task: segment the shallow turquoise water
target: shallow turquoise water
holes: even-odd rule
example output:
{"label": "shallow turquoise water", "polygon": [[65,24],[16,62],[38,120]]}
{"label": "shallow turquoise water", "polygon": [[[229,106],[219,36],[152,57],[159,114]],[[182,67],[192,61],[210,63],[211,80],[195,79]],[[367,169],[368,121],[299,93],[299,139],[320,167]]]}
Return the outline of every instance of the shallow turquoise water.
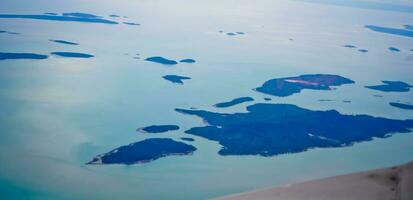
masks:
{"label": "shallow turquoise water", "polygon": [[[51,56],[46,60],[0,60],[0,197],[7,199],[97,199],[129,198],[150,199],[204,199],[264,187],[399,164],[413,159],[413,134],[398,134],[386,139],[379,139],[344,148],[332,149],[316,149],[302,153],[265,158],[250,156],[220,156],[216,153],[220,147],[217,143],[196,137],[193,143],[198,149],[193,156],[169,157],[142,165],[87,166],[83,164],[96,155],[120,146],[153,136],[135,133],[136,128],[154,124],[177,124],[182,128],[178,131],[154,136],[177,138],[184,136],[183,130],[202,124],[200,119],[174,112],[174,108],[197,108],[224,112],[244,111],[247,103],[223,109],[212,107],[216,103],[242,96],[251,96],[258,102],[264,102],[264,95],[251,90],[271,78],[293,76],[309,73],[328,73],[341,75],[355,80],[356,84],[342,86],[333,91],[305,91],[286,98],[273,97],[273,101],[295,104],[305,108],[321,110],[336,109],[343,113],[365,114],[400,119],[413,118],[413,112],[388,106],[389,101],[413,102],[413,93],[383,93],[363,88],[363,86],[379,84],[381,80],[401,80],[412,84],[413,39],[373,32],[363,27],[368,24],[400,28],[411,23],[412,13],[293,1],[185,1],[181,0],[141,1],[96,1],[86,4],[82,1],[5,1],[0,2],[0,13],[36,14],[46,12],[84,12],[105,16],[116,14],[129,16],[127,20],[142,24],[138,26],[92,24],[12,19],[0,19],[0,29],[22,33],[18,35],[0,34],[0,52],[34,52],[44,54],[56,51],[72,51],[94,54],[96,58],[84,59],[70,59]],[[180,64],[170,67],[142,61],[147,57],[159,55],[174,59],[192,58],[198,61],[194,64]],[[184,85],[174,85],[161,78],[168,73],[191,77]],[[342,47],[346,43],[370,50],[365,54]],[[79,46],[64,45],[50,42],[50,38],[77,42]],[[228,36],[219,32],[245,32],[245,35]],[[386,50],[392,45],[402,51],[396,54]],[[391,1],[395,4],[413,6],[407,1]],[[333,102],[319,102],[318,99],[333,99]],[[142,59],[132,59],[137,52]],[[385,97],[377,98],[373,94],[380,94]],[[342,103],[349,99],[352,103]]]}

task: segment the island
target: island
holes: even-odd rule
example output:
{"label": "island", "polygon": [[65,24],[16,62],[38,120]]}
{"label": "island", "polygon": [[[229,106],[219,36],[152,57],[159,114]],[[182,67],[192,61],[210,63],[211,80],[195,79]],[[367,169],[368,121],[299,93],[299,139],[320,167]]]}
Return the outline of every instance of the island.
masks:
{"label": "island", "polygon": [[49,40],[49,41],[62,44],[73,45],[80,45],[77,43],[63,40]]}
{"label": "island", "polygon": [[393,47],[389,47],[388,50],[394,52],[400,52],[400,49]]}
{"label": "island", "polygon": [[355,83],[354,81],[344,77],[336,75],[324,74],[309,74],[307,75],[303,75],[295,77],[280,78],[272,79],[266,82],[261,86],[255,89],[256,91],[267,94],[282,97],[293,95],[291,94],[302,92],[300,91],[304,89],[319,90],[332,90],[331,86],[339,86],[345,84],[351,84]]}
{"label": "island", "polygon": [[62,57],[79,58],[90,58],[94,57],[94,55],[82,53],[72,52],[51,52],[52,55],[54,55]]}
{"label": "island", "polygon": [[141,24],[130,22],[123,22],[123,24],[135,26],[139,26]]}
{"label": "island", "polygon": [[218,103],[213,106],[215,107],[222,108],[229,107],[239,104],[246,102],[254,101],[254,99],[250,97],[239,97],[241,98],[236,98],[230,101],[226,102]]}
{"label": "island", "polygon": [[192,138],[184,137],[182,137],[179,139],[190,142],[196,141]]}
{"label": "island", "polygon": [[90,162],[86,163],[90,165],[93,164],[124,164],[129,165],[134,164],[145,163],[156,160],[163,157],[177,155],[188,155],[193,153],[196,149],[194,146],[186,144],[182,142],[178,142],[168,138],[151,138],[117,148],[107,153],[102,154],[95,156]]}
{"label": "island", "polygon": [[395,35],[407,37],[413,37],[413,31],[403,29],[391,28],[378,26],[372,25],[366,25],[365,27],[373,31],[383,33]]}
{"label": "island", "polygon": [[357,47],[353,45],[347,44],[348,45],[344,45],[344,47],[349,48],[357,48]]}
{"label": "island", "polygon": [[179,61],[182,63],[193,63],[197,62],[193,59],[183,59]]}
{"label": "island", "polygon": [[226,35],[231,36],[241,35],[245,35],[245,32],[227,32]]}
{"label": "island", "polygon": [[174,75],[166,75],[161,78],[164,78],[166,80],[171,81],[169,82],[180,84],[184,84],[183,80],[188,80],[192,78],[189,77]]}
{"label": "island", "polygon": [[138,128],[137,131],[147,133],[161,133],[170,131],[179,130],[179,126],[175,125],[151,125],[146,127]]}
{"label": "island", "polygon": [[20,33],[8,31],[2,30],[0,30],[0,33],[2,33],[14,35],[19,35]]}
{"label": "island", "polygon": [[153,62],[166,65],[174,65],[179,64],[176,61],[164,58],[165,57],[156,56],[154,57],[149,57],[144,60],[146,61]]}
{"label": "island", "polygon": [[395,133],[410,133],[413,127],[413,120],[398,120],[366,115],[348,115],[339,113],[335,110],[317,111],[302,108],[295,105],[287,104],[277,104],[259,103],[247,107],[247,113],[219,113],[202,110],[174,109],[178,112],[185,114],[198,116],[203,119],[206,125],[189,129],[186,133],[206,138],[210,140],[219,142],[222,147],[218,153],[221,155],[249,155],[272,156],[281,154],[302,152],[310,149],[319,148],[326,148],[350,146],[357,142],[369,141],[375,138],[383,138],[388,137]]}
{"label": "island", "polygon": [[10,53],[0,52],[0,60],[17,59],[45,59],[49,57],[46,55],[31,53]]}
{"label": "island", "polygon": [[84,13],[64,13],[61,15],[53,15],[49,14],[0,14],[0,18],[13,19],[31,19],[40,20],[61,21],[77,22],[88,23],[92,23],[111,24],[118,24],[118,22],[113,21],[105,19],[102,18],[95,15]]}
{"label": "island", "polygon": [[394,107],[396,107],[402,109],[413,110],[413,105],[411,104],[406,104],[395,102],[390,102],[389,104]]}
{"label": "island", "polygon": [[384,92],[408,92],[412,86],[404,82],[400,81],[382,81],[383,85],[365,86],[365,88],[376,90]]}
{"label": "island", "polygon": [[66,16],[76,17],[83,18],[101,18],[103,17],[92,14],[88,13],[75,12],[72,12],[68,13],[64,13],[61,15]]}

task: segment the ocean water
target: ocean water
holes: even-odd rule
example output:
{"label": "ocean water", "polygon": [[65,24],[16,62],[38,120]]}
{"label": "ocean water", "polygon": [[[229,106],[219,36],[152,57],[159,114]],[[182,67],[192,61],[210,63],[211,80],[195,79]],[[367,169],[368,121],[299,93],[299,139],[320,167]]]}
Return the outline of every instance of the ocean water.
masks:
{"label": "ocean water", "polygon": [[[193,1],[177,0],[125,1],[95,0],[86,2],[79,0],[56,1],[50,0],[1,0],[0,14],[29,14],[82,12],[96,15],[122,23],[115,24],[0,18],[0,30],[21,33],[17,35],[0,33],[0,52],[48,54],[47,60],[0,60],[0,199],[206,199],[254,189],[399,164],[413,160],[413,133],[406,133],[340,148],[314,149],[301,153],[269,157],[247,156],[221,156],[216,153],[221,148],[218,143],[183,133],[187,129],[204,124],[201,119],[175,112],[175,108],[195,108],[224,112],[244,112],[246,105],[264,101],[263,97],[272,97],[271,103],[287,103],[314,110],[335,109],[344,114],[364,114],[396,119],[413,119],[413,111],[390,106],[389,102],[413,103],[413,92],[383,92],[366,89],[365,85],[378,85],[383,80],[401,81],[413,84],[413,38],[371,31],[366,25],[403,29],[405,25],[412,25],[413,5],[410,1],[352,1],[351,5],[342,1],[247,0]],[[84,165],[95,156],[124,145],[152,137],[166,137],[176,139],[191,136],[195,141],[186,143],[196,146],[198,150],[191,156],[173,156],[138,165]],[[337,74],[354,80],[356,84],[342,85],[331,91],[304,90],[300,93],[286,97],[273,97],[251,90],[270,79],[314,73]],[[154,124],[177,124],[181,130],[157,134],[138,134],[135,129]],[[172,60],[195,59],[196,63],[181,63],[171,66],[148,62],[143,59],[159,55]],[[256,100],[226,108],[215,108],[213,104],[244,96],[252,97]],[[172,84],[161,77],[170,74],[191,77],[184,85]],[[92,54],[93,58],[70,58],[51,55],[50,52],[70,52]],[[360,49],[368,49],[367,54],[342,46],[352,44]],[[59,44],[48,40],[62,40],[79,43],[75,45]],[[400,52],[389,52],[388,47],[399,48]],[[228,32],[245,32],[229,37]],[[131,26],[122,22],[133,22],[141,25]],[[123,17],[113,18],[108,15],[118,15]],[[334,101],[317,101],[328,98]]]}

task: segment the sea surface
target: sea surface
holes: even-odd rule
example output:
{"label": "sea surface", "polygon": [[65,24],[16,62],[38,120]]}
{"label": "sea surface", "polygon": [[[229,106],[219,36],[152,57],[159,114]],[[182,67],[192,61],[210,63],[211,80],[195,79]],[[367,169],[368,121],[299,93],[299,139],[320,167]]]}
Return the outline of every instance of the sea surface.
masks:
{"label": "sea surface", "polygon": [[[335,0],[145,0],[89,0],[1,0],[0,5],[0,31],[0,53],[28,53],[47,55],[47,59],[0,59],[0,199],[206,199],[266,187],[395,165],[413,160],[413,133],[394,134],[390,137],[364,142],[341,148],[315,148],[305,152],[267,157],[255,156],[222,156],[217,153],[221,147],[217,142],[184,133],[187,129],[204,125],[201,118],[174,112],[175,108],[192,108],[225,113],[244,112],[247,105],[258,103],[287,103],[313,110],[336,110],[343,114],[363,114],[394,119],[413,119],[413,111],[390,106],[389,101],[413,105],[413,92],[386,92],[368,89],[364,86],[380,85],[382,80],[401,81],[413,85],[413,40],[408,29],[413,23],[413,2],[405,0],[386,1],[380,0],[347,1]],[[154,137],[171,138],[197,147],[193,155],[165,157],[152,162],[133,165],[85,165],[95,156],[124,145]],[[299,93],[285,97],[267,95],[253,90],[269,79],[300,76],[304,74],[335,74],[354,80],[355,84],[342,85],[333,90],[303,90]],[[44,13],[87,13],[103,17],[105,24],[85,21],[50,20],[53,15]],[[155,134],[137,133],[135,129],[157,124],[179,125],[179,130]],[[255,100],[224,108],[214,107],[216,103],[228,101],[240,97],[250,97]],[[174,84],[162,78],[167,75],[178,75],[192,78],[183,84]],[[144,59],[158,56],[178,62],[173,65],[149,62]],[[375,31],[365,26],[401,29],[403,34]],[[68,57],[56,55],[51,52],[77,53]],[[179,140],[182,136],[194,138],[193,142]],[[194,59],[195,63],[181,63],[182,59]],[[391,46],[401,51],[388,51]]]}

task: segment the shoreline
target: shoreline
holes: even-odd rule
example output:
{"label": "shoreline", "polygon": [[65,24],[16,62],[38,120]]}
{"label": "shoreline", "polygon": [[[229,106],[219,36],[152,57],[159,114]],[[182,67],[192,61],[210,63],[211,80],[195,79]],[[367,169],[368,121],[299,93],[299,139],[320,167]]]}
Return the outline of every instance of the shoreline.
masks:
{"label": "shoreline", "polygon": [[395,200],[413,200],[413,172],[413,162],[408,163],[396,166],[360,172],[337,176],[303,182],[284,185],[284,186],[266,188],[217,198],[215,199],[224,200],[245,200],[249,199],[260,200],[300,200],[304,199],[309,200],[329,200],[333,199],[338,200],[363,200],[367,199],[382,200],[394,199]]}

